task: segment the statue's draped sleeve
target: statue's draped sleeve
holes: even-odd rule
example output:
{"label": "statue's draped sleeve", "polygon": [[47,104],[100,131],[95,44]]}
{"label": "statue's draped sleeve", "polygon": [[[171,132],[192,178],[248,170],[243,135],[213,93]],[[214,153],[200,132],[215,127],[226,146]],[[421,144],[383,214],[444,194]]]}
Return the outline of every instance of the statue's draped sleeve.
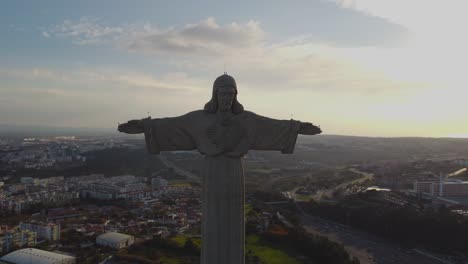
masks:
{"label": "statue's draped sleeve", "polygon": [[167,118],[143,119],[144,132],[146,144],[149,153],[158,154],[162,151],[189,150],[193,150],[197,147],[190,130],[191,124],[189,114],[183,116]]}
{"label": "statue's draped sleeve", "polygon": [[253,141],[250,149],[259,150],[278,150],[285,154],[293,152],[296,142],[300,126],[300,122],[295,120],[277,120],[254,114],[253,121],[254,132]]}

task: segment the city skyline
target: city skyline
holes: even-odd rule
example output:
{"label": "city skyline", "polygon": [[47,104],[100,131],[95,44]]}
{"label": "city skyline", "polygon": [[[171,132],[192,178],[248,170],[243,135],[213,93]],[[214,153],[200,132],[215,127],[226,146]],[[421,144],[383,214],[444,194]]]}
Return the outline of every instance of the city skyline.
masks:
{"label": "city skyline", "polygon": [[119,1],[64,3],[58,1],[35,2],[19,1],[5,4],[1,11],[0,61],[0,125],[65,127],[116,128],[118,122],[145,117],[149,114],[153,117],[177,116],[194,109],[201,109],[211,96],[211,86],[216,77],[226,71],[237,80],[240,102],[250,111],[280,119],[312,120],[323,128],[324,134],[375,136],[468,137],[467,106],[464,101],[468,92],[463,89],[468,83],[462,76],[468,60],[464,48],[468,42],[468,38],[461,33],[467,19],[462,12],[467,5],[462,1],[443,3],[432,1],[340,1],[323,0],[294,3],[213,3],[205,1],[193,5],[177,1],[169,3],[146,1],[134,3]]}

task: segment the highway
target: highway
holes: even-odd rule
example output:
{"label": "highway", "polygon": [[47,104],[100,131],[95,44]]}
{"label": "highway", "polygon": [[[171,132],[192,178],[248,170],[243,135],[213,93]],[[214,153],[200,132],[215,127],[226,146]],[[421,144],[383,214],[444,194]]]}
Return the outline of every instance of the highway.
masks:
{"label": "highway", "polygon": [[176,174],[183,176],[190,180],[199,181],[201,180],[200,177],[194,174],[179,167],[162,155],[158,155],[159,160],[167,167],[169,168],[173,168]]}
{"label": "highway", "polygon": [[452,262],[448,261],[422,250],[416,249],[405,249],[396,244],[367,233],[354,229],[348,226],[325,219],[309,215],[303,211],[301,207],[296,203],[298,208],[301,213],[303,228],[310,233],[325,236],[331,240],[343,244],[350,254],[359,258],[361,264],[420,264],[451,264]]}

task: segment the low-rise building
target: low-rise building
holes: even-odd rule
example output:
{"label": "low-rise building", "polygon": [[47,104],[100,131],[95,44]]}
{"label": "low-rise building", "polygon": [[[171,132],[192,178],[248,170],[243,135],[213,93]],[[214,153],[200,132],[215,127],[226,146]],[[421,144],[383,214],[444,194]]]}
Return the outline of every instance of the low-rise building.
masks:
{"label": "low-rise building", "polygon": [[129,235],[124,234],[115,232],[108,232],[98,236],[96,239],[96,244],[102,246],[110,247],[115,249],[119,249],[127,247],[133,244],[134,242],[134,237]]}
{"label": "low-rise building", "polygon": [[91,198],[104,200],[117,199],[140,199],[152,196],[151,195],[151,189],[144,183],[139,179],[132,175],[123,175],[103,179],[99,181],[90,183],[81,189],[81,197],[86,198]]}
{"label": "low-rise building", "polygon": [[23,222],[19,224],[20,230],[27,230],[32,231],[37,233],[37,238],[40,240],[56,241],[60,240],[60,226],[61,225],[52,223],[32,222]]}
{"label": "low-rise building", "polygon": [[36,232],[31,231],[27,230],[14,230],[12,231],[8,231],[0,235],[0,253],[6,253],[11,251],[14,247],[35,246],[37,242],[37,236]]}
{"label": "low-rise building", "polygon": [[155,188],[164,188],[168,186],[168,181],[160,177],[156,177],[151,179],[151,185]]}
{"label": "low-rise building", "polygon": [[435,196],[445,197],[450,196],[468,196],[468,181],[454,180],[446,180],[445,177],[441,176],[438,181],[414,181],[414,191],[418,193],[426,193]]}
{"label": "low-rise building", "polygon": [[72,256],[37,249],[33,248],[24,248],[26,249],[21,249],[10,253],[0,258],[1,261],[4,261],[4,263],[25,264],[31,264],[29,263],[40,264],[76,264],[76,258]]}

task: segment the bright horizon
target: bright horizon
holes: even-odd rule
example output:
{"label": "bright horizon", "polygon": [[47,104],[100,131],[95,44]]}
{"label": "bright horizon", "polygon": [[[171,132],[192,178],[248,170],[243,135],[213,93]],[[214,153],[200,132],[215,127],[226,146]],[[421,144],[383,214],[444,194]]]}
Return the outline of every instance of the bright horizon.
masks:
{"label": "bright horizon", "polygon": [[468,36],[463,33],[468,20],[464,13],[468,3],[457,0],[448,2],[438,1],[314,0],[291,3],[233,2],[215,3],[203,1],[196,4],[176,1],[169,3],[150,1],[129,2],[123,1],[89,1],[63,3],[59,1],[6,2],[0,13],[0,125],[28,126],[110,128],[128,120],[146,117],[149,113],[153,118],[175,116],[199,109],[210,99],[213,80],[225,71],[236,79],[239,92],[238,98],[247,110],[269,117],[281,119],[295,119],[320,125],[326,134],[381,137],[468,137],[468,80],[464,73],[468,67]]}

